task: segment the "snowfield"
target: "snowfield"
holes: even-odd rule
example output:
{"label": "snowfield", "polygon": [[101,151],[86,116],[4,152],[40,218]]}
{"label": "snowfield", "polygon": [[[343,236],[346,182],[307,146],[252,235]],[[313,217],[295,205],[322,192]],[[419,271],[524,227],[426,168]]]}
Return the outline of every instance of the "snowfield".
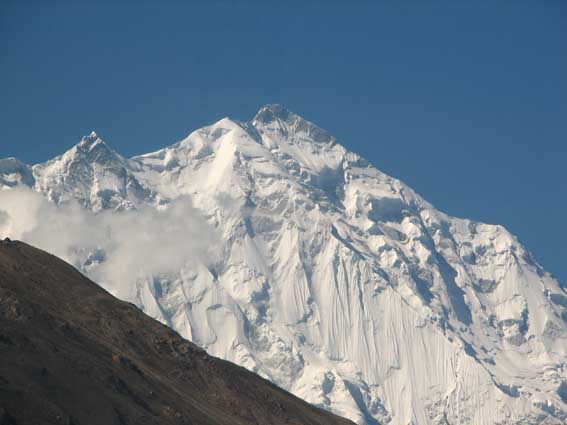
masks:
{"label": "snowfield", "polygon": [[[31,167],[11,157],[0,162],[0,233],[14,238],[31,239],[46,220],[36,217],[27,225],[15,206],[2,201],[8,193],[28,186],[71,217],[82,214],[105,217],[109,232],[93,246],[83,238],[58,247],[58,253],[116,295],[135,304],[215,356],[230,360],[254,371],[309,402],[363,424],[478,424],[563,424],[567,422],[567,292],[504,227],[451,217],[437,210],[402,182],[382,173],[357,154],[348,151],[324,130],[278,105],[265,105],[250,123],[226,119],[195,131],[178,143],[155,152],[127,159],[110,149],[94,132],[61,156]],[[121,261],[122,250],[112,250],[113,245],[122,243],[107,218],[149,210],[175,225],[167,238],[148,238],[147,243],[156,254],[175,239],[173,254],[183,252],[182,262],[168,262],[158,254],[144,256],[144,264],[129,261],[128,278],[96,274],[110,261]],[[183,246],[209,237],[212,245],[182,252]],[[203,217],[201,221],[178,219],[197,212]],[[141,220],[139,232],[154,222]],[[64,207],[76,202],[83,208]],[[195,234],[194,223],[203,229]]]}

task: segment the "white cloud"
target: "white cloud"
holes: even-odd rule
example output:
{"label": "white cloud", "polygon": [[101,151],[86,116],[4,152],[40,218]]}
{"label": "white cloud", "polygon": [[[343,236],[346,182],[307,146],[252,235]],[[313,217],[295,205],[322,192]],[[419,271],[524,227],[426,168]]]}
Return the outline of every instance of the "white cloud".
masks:
{"label": "white cloud", "polygon": [[24,241],[47,251],[79,267],[89,262],[89,257],[94,260],[95,267],[85,267],[88,276],[115,294],[128,298],[127,294],[135,285],[136,280],[141,276],[173,273],[186,266],[199,263],[209,264],[213,262],[215,248],[218,244],[218,238],[214,229],[206,221],[200,212],[193,207],[188,198],[179,199],[167,209],[159,211],[149,207],[135,211],[93,213],[72,202],[61,205],[54,204],[38,193],[25,189],[0,190],[0,236]]}

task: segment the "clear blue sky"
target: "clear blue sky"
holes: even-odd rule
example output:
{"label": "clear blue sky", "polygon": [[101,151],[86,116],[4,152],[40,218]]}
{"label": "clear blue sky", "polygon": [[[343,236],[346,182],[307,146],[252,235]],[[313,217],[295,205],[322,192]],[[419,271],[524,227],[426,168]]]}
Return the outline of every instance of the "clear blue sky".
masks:
{"label": "clear blue sky", "polygon": [[263,103],[281,103],[332,132],[348,148],[362,154],[382,170],[405,181],[440,209],[453,215],[505,225],[523,241],[545,267],[567,284],[567,1],[445,2],[292,2],[182,2],[149,3],[125,2],[43,2],[3,0],[0,5],[0,157],[16,156],[28,163],[43,161],[64,151],[93,129],[125,156],[142,153],[171,144],[196,128],[226,116],[248,120]]}

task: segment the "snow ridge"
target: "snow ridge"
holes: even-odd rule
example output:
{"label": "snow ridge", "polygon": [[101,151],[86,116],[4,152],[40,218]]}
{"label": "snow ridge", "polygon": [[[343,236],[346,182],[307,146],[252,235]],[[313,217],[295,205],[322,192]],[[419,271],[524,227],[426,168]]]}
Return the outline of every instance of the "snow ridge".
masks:
{"label": "snow ridge", "polygon": [[[130,300],[213,354],[245,366],[308,401],[363,424],[559,424],[567,421],[567,294],[557,281],[540,267],[517,239],[502,227],[451,217],[437,210],[402,182],[380,172],[357,154],[348,151],[324,130],[279,105],[266,105],[249,123],[226,119],[195,131],[178,143],[155,152],[127,159],[110,149],[94,132],[61,156],[30,168],[14,159],[0,160],[0,186],[6,189],[25,184],[59,204],[74,199],[93,212],[130,210],[146,206],[164,209],[187,197],[203,212],[225,241],[214,266],[183,268],[173,275],[140,278]],[[94,265],[76,264],[88,273]]]}

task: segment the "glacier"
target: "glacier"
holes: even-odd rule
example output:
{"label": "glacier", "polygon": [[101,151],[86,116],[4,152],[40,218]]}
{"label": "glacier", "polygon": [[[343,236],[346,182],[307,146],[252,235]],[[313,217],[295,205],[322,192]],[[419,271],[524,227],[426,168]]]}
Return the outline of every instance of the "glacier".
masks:
{"label": "glacier", "polygon": [[[174,270],[155,270],[150,274],[131,269],[132,281],[98,283],[118,296],[133,303],[212,354],[248,368],[307,401],[362,424],[477,424],[562,424],[567,422],[567,292],[504,227],[452,217],[438,210],[402,182],[383,173],[359,155],[348,151],[330,133],[279,105],[265,105],[249,123],[227,118],[195,131],[177,143],[152,153],[126,158],[109,147],[94,131],[61,156],[32,167],[14,158],[0,159],[0,186],[5,192],[26,186],[57,206],[75,202],[94,214],[121,214],[145,208],[166,212],[188,198],[221,240],[211,261],[189,259]],[[66,256],[84,273],[93,277],[108,257],[100,247],[84,256]],[[0,230],[5,236],[25,238],[26,233],[10,234],[9,216],[0,220]],[[180,225],[176,233],[192,235],[187,226]]]}

